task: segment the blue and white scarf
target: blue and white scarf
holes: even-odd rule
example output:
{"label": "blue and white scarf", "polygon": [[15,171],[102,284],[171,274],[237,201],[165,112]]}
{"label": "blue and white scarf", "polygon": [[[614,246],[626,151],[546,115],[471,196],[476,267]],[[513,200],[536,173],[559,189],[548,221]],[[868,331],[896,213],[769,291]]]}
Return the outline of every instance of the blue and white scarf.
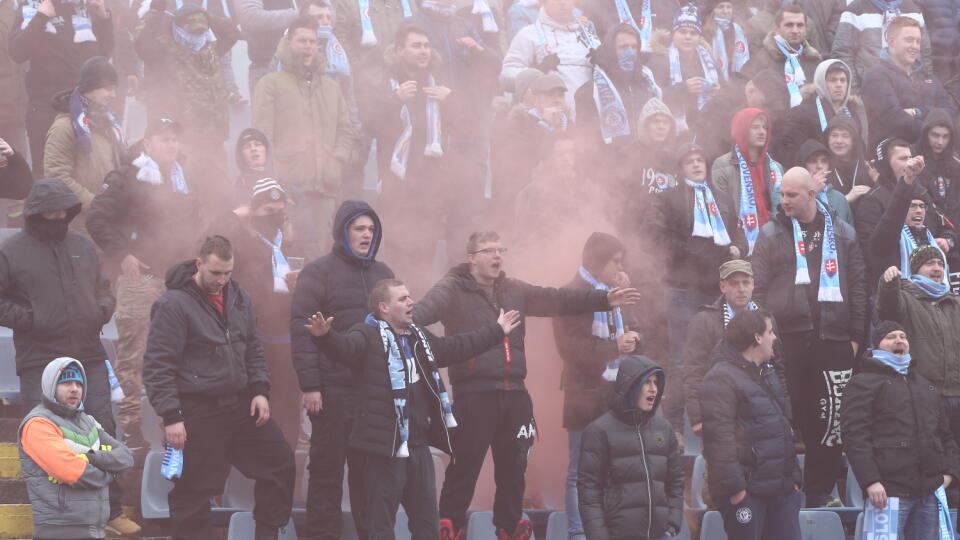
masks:
{"label": "blue and white scarf", "polygon": [[[399,179],[404,179],[407,171],[413,127],[412,120],[408,106],[404,104],[401,109],[400,115],[403,126],[401,133],[395,144],[391,156],[390,169]],[[425,108],[426,112],[426,141],[424,151],[426,157],[438,158],[443,156],[443,149],[441,143],[441,124],[442,120],[439,102],[433,99],[426,98]],[[430,87],[437,86],[434,78],[431,73],[428,77],[426,86]],[[390,79],[391,88],[395,91],[399,88],[399,83],[394,79]]]}
{"label": "blue and white scarf", "polygon": [[208,28],[204,33],[198,35],[187,31],[187,30],[173,23],[173,37],[175,42],[190,49],[196,53],[209,43],[216,43],[216,38],[212,30]]}
{"label": "blue and white scarf", "polygon": [[872,349],[872,356],[873,358],[890,367],[902,375],[906,375],[911,362],[911,354],[899,355],[886,351],[878,349]]}
{"label": "blue and white scarf", "polygon": [[[75,1],[66,0],[65,3],[73,6],[74,12],[70,19],[74,30],[73,43],[96,42],[97,40],[92,28],[92,22],[83,0]],[[22,11],[23,21],[20,29],[26,29],[29,24],[38,12],[39,0],[30,0],[22,5]],[[65,23],[62,16],[58,16],[49,20],[45,27],[45,32],[53,34],[57,33],[57,27],[61,26]]]}
{"label": "blue and white scarf", "polygon": [[883,17],[881,31],[881,49],[887,49],[887,29],[889,24],[893,19],[901,14],[900,7],[902,0],[871,0],[871,3],[881,12]]}
{"label": "blue and white scarf", "polygon": [[631,25],[639,33],[641,41],[641,51],[650,51],[651,47],[650,43],[653,29],[652,23],[651,0],[641,0],[641,15],[639,25],[634,17],[626,0],[614,0],[615,5],[620,23]]}
{"label": "blue and white scarf", "polygon": [[538,120],[538,125],[551,133],[557,129],[561,131],[566,131],[569,121],[567,115],[563,113],[561,124],[559,128],[555,128],[554,126],[547,122],[539,109],[535,108],[529,108],[526,112]]}
{"label": "blue and white scarf", "polygon": [[[723,304],[723,326],[725,330],[729,323],[736,314],[728,302],[724,301]],[[754,311],[759,309],[759,307],[755,302],[751,301],[747,303],[746,309],[749,311]]]}
{"label": "blue and white scarf", "polygon": [[[417,363],[412,346],[409,342],[409,336],[400,336],[405,351],[401,354],[397,338],[386,321],[376,319],[372,314],[368,314],[364,323],[378,328],[387,358],[387,362],[393,394],[397,427],[400,443],[395,453],[396,458],[409,458],[409,419],[406,408],[409,392],[407,385],[407,363],[405,356],[410,362],[410,366],[415,369]],[[409,331],[416,336],[423,348],[426,358],[426,365],[421,367],[432,374],[440,401],[444,423],[447,428],[457,427],[457,423],[453,414],[452,405],[439,372],[431,347],[422,330],[417,325],[411,325]],[[415,373],[411,371],[409,375],[411,383],[420,380],[414,378]]]}
{"label": "blue and white scarf", "polygon": [[[592,325],[592,335],[600,339],[615,340],[624,334],[624,326],[621,308],[615,307],[608,311],[594,312],[594,319]],[[578,271],[579,276],[596,290],[609,291],[615,288],[598,280],[587,270],[582,265]],[[602,378],[610,382],[616,381],[619,365],[619,357],[617,359],[607,362]],[[610,331],[611,321],[616,332],[612,336]]]}
{"label": "blue and white scarf", "polygon": [[496,19],[492,10],[487,0],[474,0],[473,3],[471,13],[479,16],[480,14],[483,32],[488,33],[495,33],[499,32],[499,28],[496,22]]}
{"label": "blue and white scarf", "polygon": [[[913,274],[907,279],[925,294],[931,298],[936,299],[940,299],[951,291],[949,284],[941,282],[936,282],[920,274]],[[945,271],[945,277],[947,275]]]}
{"label": "blue and white scarf", "polygon": [[[837,248],[837,240],[830,213],[822,203],[816,200],[817,210],[824,216],[824,229],[821,254],[820,280],[817,299],[821,302],[843,302],[840,285],[839,263]],[[795,285],[810,285],[810,279],[806,257],[806,247],[799,221],[795,218],[791,218],[796,259],[796,270]]]}
{"label": "blue and white scarf", "polygon": [[88,110],[98,109],[98,117],[105,119],[109,122],[109,130],[120,155],[126,151],[126,144],[122,127],[110,109],[105,107],[100,107],[81,95],[78,88],[75,88],[70,96],[69,105],[71,121],[75,137],[75,145],[82,153],[92,153],[92,134]]}
{"label": "blue and white scarf", "polygon": [[[758,237],[760,224],[757,209],[756,195],[749,166],[737,144],[733,148],[739,164],[741,185],[738,215],[743,226],[744,233],[748,242],[748,255],[752,253],[755,244]],[[773,184],[770,188],[778,192],[782,179],[782,173],[777,165],[769,155],[767,155],[768,166]]]}
{"label": "blue and white scarf", "polygon": [[272,262],[273,288],[274,292],[281,293],[288,293],[290,292],[285,279],[286,275],[290,273],[290,267],[286,258],[282,251],[283,235],[282,230],[278,230],[273,241],[270,240],[258,232],[258,236],[272,251]]}
{"label": "blue and white scarf", "polygon": [[[611,144],[614,138],[620,136],[628,136],[632,133],[626,110],[619,92],[613,82],[601,67],[595,66],[593,72],[593,98],[599,115],[601,134],[605,144]],[[658,99],[662,99],[662,91],[656,83],[652,73],[647,66],[640,66],[640,72]]]}
{"label": "blue and white scarf", "polygon": [[955,534],[956,528],[949,509],[945,489],[942,484],[935,492],[938,501],[939,509],[938,530],[939,540],[955,540]]}
{"label": "blue and white scarf", "polygon": [[731,242],[711,189],[706,181],[696,182],[685,179],[686,184],[694,189],[694,199],[693,216],[694,220],[692,236],[707,238],[712,238],[715,245],[720,246],[728,246]]}
{"label": "blue and white scarf", "polygon": [[[815,100],[817,109],[820,126],[822,132],[826,130],[828,122],[825,115],[825,112],[822,105],[822,98],[818,95]],[[852,115],[848,107],[844,105],[839,112],[847,116],[852,118]]]}
{"label": "blue and white scarf", "polygon": [[[900,270],[903,277],[909,279],[913,274],[910,267],[910,257],[915,249],[917,249],[920,245],[909,226],[903,225],[901,231],[899,240],[900,260]],[[940,253],[943,261],[947,260],[946,256],[938,246],[931,232],[927,227],[923,227],[923,231],[926,236],[927,244],[937,249]],[[949,286],[949,268],[944,261],[943,283]]]}
{"label": "blue and white scarf", "polygon": [[[148,155],[143,152],[131,163],[139,169],[136,176],[137,180],[145,182],[154,185],[164,185],[164,180],[158,164]],[[185,195],[189,194],[189,190],[182,167],[178,162],[174,162],[171,170],[170,181],[173,192]]]}
{"label": "blue and white scarf", "polygon": [[[378,44],[378,38],[376,37],[372,21],[369,14],[370,6],[370,0],[358,0],[358,7],[361,25],[362,34],[361,39],[361,45],[368,46],[373,46]],[[403,18],[408,18],[412,16],[409,0],[400,0],[402,8]]]}
{"label": "blue and white scarf", "polygon": [[338,39],[333,32],[331,26],[319,26],[317,33],[318,38],[325,41],[325,54],[327,61],[327,66],[326,73],[333,75],[340,75],[347,77],[351,77],[351,68],[349,60],[344,49]]}
{"label": "blue and white scarf", "polygon": [[784,38],[779,35],[775,35],[774,38],[776,46],[785,57],[784,70],[783,70],[790,97],[790,106],[794,107],[800,104],[803,99],[800,89],[806,81],[806,76],[798,58],[803,54],[804,46],[801,44],[799,48],[795,49],[790,46]]}
{"label": "blue and white scarf", "polygon": [[[740,25],[728,19],[714,16],[714,19],[718,27],[713,40],[713,48],[715,56],[720,68],[720,73],[725,81],[729,81],[731,72],[739,72],[750,58],[748,43],[742,28]],[[725,40],[725,31],[729,29],[732,24],[734,32],[733,54],[730,62],[727,61],[728,55]]]}
{"label": "blue and white scarf", "polygon": [[[697,51],[704,75],[705,82],[702,90],[697,99],[697,110],[702,109],[710,97],[712,87],[719,84],[719,77],[716,65],[708,50],[704,47],[698,46]],[[668,51],[669,67],[671,84],[676,85],[682,83],[684,79],[680,62],[679,51],[672,43]],[[684,131],[688,129],[685,108],[677,112],[677,131]]]}

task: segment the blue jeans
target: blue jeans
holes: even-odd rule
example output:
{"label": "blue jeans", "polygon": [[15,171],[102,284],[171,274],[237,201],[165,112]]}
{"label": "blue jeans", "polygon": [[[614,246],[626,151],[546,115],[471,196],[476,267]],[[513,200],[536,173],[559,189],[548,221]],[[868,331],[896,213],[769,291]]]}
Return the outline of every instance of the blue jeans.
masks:
{"label": "blue jeans", "polygon": [[906,538],[912,540],[937,540],[939,536],[939,503],[935,493],[919,498],[899,498],[898,538]]}
{"label": "blue jeans", "polygon": [[584,534],[583,528],[579,512],[578,501],[577,480],[579,467],[580,447],[582,434],[582,430],[568,430],[569,463],[568,468],[565,487],[565,502],[568,533],[571,537],[578,534]]}

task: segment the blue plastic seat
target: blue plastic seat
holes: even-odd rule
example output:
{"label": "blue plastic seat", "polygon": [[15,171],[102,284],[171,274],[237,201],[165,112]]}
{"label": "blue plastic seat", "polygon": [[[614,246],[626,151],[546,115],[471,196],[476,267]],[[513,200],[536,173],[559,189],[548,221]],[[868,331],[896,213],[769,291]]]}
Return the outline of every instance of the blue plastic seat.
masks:
{"label": "blue plastic seat", "polygon": [[[237,512],[231,515],[230,522],[229,521],[227,540],[254,540],[255,526],[255,521],[251,512]],[[278,540],[297,540],[297,536],[292,516],[287,524],[279,530]]]}
{"label": "blue plastic seat", "polygon": [[[481,512],[473,512],[469,517],[467,527],[467,538],[475,540],[483,540],[496,538],[496,529],[492,521],[493,517],[493,513],[489,511],[483,511]],[[530,519],[525,512],[522,517],[524,519]],[[535,535],[530,537],[535,539]]]}
{"label": "blue plastic seat", "polygon": [[146,456],[142,472],[141,490],[140,495],[142,517],[149,519],[162,519],[169,518],[168,493],[173,489],[173,483],[162,476],[160,471],[163,458],[162,452],[150,451]]}

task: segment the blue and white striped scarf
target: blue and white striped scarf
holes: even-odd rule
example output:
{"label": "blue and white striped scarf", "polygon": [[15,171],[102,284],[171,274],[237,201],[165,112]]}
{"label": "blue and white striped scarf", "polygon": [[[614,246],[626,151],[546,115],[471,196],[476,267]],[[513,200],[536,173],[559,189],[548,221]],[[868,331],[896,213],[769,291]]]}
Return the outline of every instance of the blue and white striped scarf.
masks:
{"label": "blue and white striped scarf", "polygon": [[[820,126],[822,132],[826,130],[828,122],[826,118],[824,110],[822,104],[822,99],[819,95],[816,98],[816,104]],[[852,114],[847,106],[845,106],[838,112],[852,118]]]}
{"label": "blue and white striped scarf", "polygon": [[[620,136],[628,136],[632,133],[625,106],[619,92],[605,71],[599,66],[595,66],[593,72],[593,97],[600,120],[601,135],[605,144],[611,144],[614,138]],[[639,66],[640,72],[653,91],[656,99],[662,99],[662,91],[656,83],[652,73],[647,66]]]}
{"label": "blue and white striped scarf", "polygon": [[[156,185],[160,185],[164,184],[163,176],[158,164],[146,153],[142,152],[139,157],[132,161],[133,165],[139,168],[136,176],[137,180]],[[174,162],[171,170],[170,181],[173,192],[185,195],[189,194],[189,190],[182,167],[178,162]]]}
{"label": "blue and white striped scarf", "polygon": [[[592,327],[592,334],[599,339],[615,340],[624,334],[624,326],[621,308],[615,307],[609,311],[595,312]],[[597,290],[609,291],[614,288],[598,280],[587,270],[582,265],[578,271],[578,275]],[[602,378],[611,382],[615,381],[619,366],[619,357],[607,363]],[[616,332],[612,336],[610,330],[611,322]]]}
{"label": "blue and white striped scarf", "polygon": [[[714,16],[714,19],[718,27],[713,40],[713,48],[715,56],[720,68],[720,72],[724,81],[728,81],[731,72],[739,72],[750,58],[748,42],[740,25],[728,19]],[[729,64],[727,61],[728,54],[725,40],[725,32],[732,24],[734,31],[733,55]]]}
{"label": "blue and white striped scarf", "polygon": [[272,254],[273,291],[279,293],[288,293],[290,292],[285,279],[286,275],[290,273],[290,267],[286,258],[282,250],[283,236],[283,231],[278,229],[277,233],[272,241],[267,238],[258,232],[258,236],[265,244],[271,248]]}
{"label": "blue and white striped scarf", "polygon": [[474,0],[472,5],[471,14],[480,15],[483,33],[495,33],[499,32],[499,28],[496,22],[496,19],[492,10],[487,0]]}
{"label": "blue and white striped scarf", "polygon": [[[724,301],[723,304],[723,325],[725,330],[729,323],[736,314],[730,306],[728,302]],[[759,310],[759,306],[754,302],[750,301],[745,308],[749,311]]]}
{"label": "blue and white striped scarf", "polygon": [[[407,380],[409,375],[411,383],[419,380],[413,378],[414,372],[408,375],[406,357],[413,366],[417,364],[413,348],[409,341],[409,336],[400,336],[405,349],[402,355],[398,343],[397,337],[386,321],[376,319],[372,314],[368,314],[364,323],[378,328],[387,358],[387,362],[393,394],[398,434],[400,443],[395,453],[395,458],[409,458],[409,419],[406,406],[409,395]],[[432,374],[440,401],[444,423],[447,428],[457,427],[457,423],[453,414],[452,405],[441,377],[428,341],[422,330],[416,325],[411,325],[409,329],[423,347],[427,364],[421,367]]]}
{"label": "blue and white striped scarf", "polygon": [[[704,75],[705,82],[702,90],[697,99],[697,110],[702,109],[710,97],[710,93],[713,86],[718,85],[720,81],[715,62],[706,48],[698,45],[697,51]],[[668,53],[670,81],[673,86],[682,83],[684,79],[680,62],[679,51],[675,45],[671,44]],[[678,131],[684,131],[688,129],[685,107],[676,112]]]}
{"label": "blue and white striped scarf", "polygon": [[79,89],[75,88],[70,96],[69,103],[70,116],[75,138],[75,145],[82,153],[92,153],[92,135],[89,111],[93,109],[100,109],[96,116],[109,122],[108,130],[113,138],[113,142],[117,148],[118,155],[123,155],[126,150],[126,143],[122,127],[110,108],[99,106],[84,97],[79,93]]}
{"label": "blue and white striped scarf", "polygon": [[[96,42],[97,40],[92,28],[92,22],[83,0],[74,1],[66,0],[65,3],[72,5],[74,9],[74,13],[71,18],[71,23],[74,30],[73,43]],[[22,5],[22,11],[23,21],[20,29],[25,29],[37,14],[38,10],[39,0],[30,0]],[[64,21],[62,16],[58,16],[49,20],[45,27],[45,32],[53,34],[57,32],[56,28],[63,25]]]}
{"label": "blue and white striped scarf", "polygon": [[[748,255],[752,254],[759,232],[760,227],[755,193],[749,165],[743,156],[739,146],[735,144],[734,151],[739,163],[741,188],[738,215],[743,226],[744,233],[748,243]],[[767,157],[770,174],[773,181],[772,190],[778,191],[782,180],[782,173],[768,153]]]}
{"label": "blue and white striped scarf", "polygon": [[651,47],[650,42],[653,28],[652,23],[651,0],[641,0],[641,10],[640,23],[638,24],[632,13],[626,0],[614,0],[618,16],[620,23],[631,25],[639,33],[641,41],[641,51],[650,51]]}
{"label": "blue and white striped scarf", "polygon": [[694,201],[693,214],[694,220],[692,236],[707,238],[712,238],[715,245],[720,246],[728,246],[731,242],[711,189],[705,180],[700,182],[695,182],[685,179],[686,184],[694,189]]}
{"label": "blue and white striped scarf", "polygon": [[[909,279],[912,275],[910,264],[910,257],[914,250],[920,245],[910,227],[904,224],[901,230],[899,241],[900,261],[900,269],[903,279]],[[926,236],[927,244],[935,248],[939,251],[944,262],[944,269],[942,282],[949,286],[949,268],[946,262],[946,256],[937,244],[931,232],[927,227],[922,227]]]}
{"label": "blue and white striped scarf", "polygon": [[776,46],[785,57],[784,70],[783,70],[790,97],[790,104],[791,108],[800,104],[803,99],[800,89],[806,81],[806,76],[798,58],[803,54],[804,47],[802,43],[798,49],[794,49],[788,44],[784,38],[779,35],[775,35],[774,38]]}
{"label": "blue and white striped scarf", "polygon": [[[404,179],[407,171],[413,127],[412,120],[408,106],[404,104],[401,109],[400,115],[403,126],[401,133],[395,144],[391,156],[390,169],[399,179]],[[433,99],[425,98],[426,122],[426,140],[423,154],[427,157],[439,158],[443,156],[443,149],[441,143],[441,125],[442,119],[439,102]],[[426,86],[430,87],[437,86],[434,78],[431,73],[428,77]],[[393,91],[399,90],[399,83],[394,79],[389,79]]]}
{"label": "blue and white striped scarf", "polygon": [[[361,25],[362,34],[361,39],[361,45],[366,46],[378,45],[378,38],[376,37],[372,21],[369,14],[370,6],[370,0],[358,0],[358,7]],[[412,12],[410,7],[409,0],[400,0],[403,14],[403,18],[408,18],[412,16]]]}
{"label": "blue and white striped scarf", "polygon": [[[840,285],[839,264],[837,246],[837,240],[830,213],[822,203],[816,200],[817,210],[824,216],[824,229],[821,252],[820,281],[818,291],[818,302],[843,302]],[[810,285],[810,279],[806,256],[806,247],[799,221],[795,218],[791,218],[796,260],[796,270],[795,285]]]}
{"label": "blue and white striped scarf", "polygon": [[342,45],[334,34],[331,26],[319,26],[317,32],[318,39],[324,40],[325,46],[325,56],[327,60],[327,66],[326,73],[332,75],[339,74],[349,78],[351,75],[351,66],[348,58]]}

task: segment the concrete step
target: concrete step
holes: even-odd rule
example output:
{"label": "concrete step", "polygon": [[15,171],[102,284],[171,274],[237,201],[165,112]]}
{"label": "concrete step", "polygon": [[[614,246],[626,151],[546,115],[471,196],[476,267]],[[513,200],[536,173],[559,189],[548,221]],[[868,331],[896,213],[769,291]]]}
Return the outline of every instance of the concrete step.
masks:
{"label": "concrete step", "polygon": [[7,504],[28,504],[29,502],[25,481],[22,479],[0,479],[0,505]]}
{"label": "concrete step", "polygon": [[19,451],[16,443],[5,442],[0,444],[0,479],[14,479],[21,478],[21,473],[19,459]]}
{"label": "concrete step", "polygon": [[[33,527],[31,508],[29,504],[0,504],[0,539],[26,539],[32,537]],[[139,523],[143,528],[142,534],[138,538],[145,540],[153,539],[158,540],[167,540],[165,525],[162,520],[148,522],[137,518],[136,513],[133,507],[124,506],[124,512]]]}

